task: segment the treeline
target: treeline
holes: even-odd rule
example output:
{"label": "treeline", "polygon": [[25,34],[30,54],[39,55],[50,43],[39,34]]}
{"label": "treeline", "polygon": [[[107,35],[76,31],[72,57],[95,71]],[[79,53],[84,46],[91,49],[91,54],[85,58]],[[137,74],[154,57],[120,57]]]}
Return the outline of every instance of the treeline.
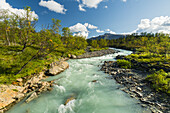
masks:
{"label": "treeline", "polygon": [[108,46],[108,43],[106,39],[102,39],[98,40],[88,40],[88,44],[94,48],[103,48]]}
{"label": "treeline", "polygon": [[23,77],[40,71],[44,69],[43,65],[47,65],[51,62],[60,58],[61,57],[67,57],[68,54],[73,54],[77,55],[81,54],[85,52],[84,49],[87,47],[88,43],[87,43],[85,38],[81,36],[73,36],[68,27],[61,28],[61,21],[56,19],[52,19],[52,24],[42,28],[38,33],[35,29],[36,24],[38,20],[37,18],[33,18],[31,12],[31,8],[29,7],[25,7],[25,13],[23,13],[23,16],[18,16],[20,15],[13,14],[7,10],[1,10],[0,13],[0,83],[9,83],[19,77]]}
{"label": "treeline", "polygon": [[133,34],[128,36],[124,38],[121,38],[107,41],[108,46],[113,47],[127,49],[133,50],[137,51],[136,54],[132,54],[127,56],[123,59],[118,61],[117,63],[122,64],[119,66],[122,66],[124,68],[132,68],[139,69],[143,71],[149,70],[149,71],[151,74],[146,77],[146,80],[150,83],[152,88],[153,88],[157,91],[166,92],[164,93],[170,94],[170,78],[169,80],[170,74],[169,70],[170,68],[170,37],[168,34],[158,33],[152,34],[154,33],[142,33],[139,35],[135,33]]}
{"label": "treeline", "polygon": [[128,37],[122,38],[106,41],[108,42],[108,46],[113,47],[129,49],[138,49],[140,51],[154,53],[159,54],[163,54],[167,56],[170,55],[170,36],[168,34],[158,33],[142,33],[139,35],[135,33],[131,35],[126,36]]}

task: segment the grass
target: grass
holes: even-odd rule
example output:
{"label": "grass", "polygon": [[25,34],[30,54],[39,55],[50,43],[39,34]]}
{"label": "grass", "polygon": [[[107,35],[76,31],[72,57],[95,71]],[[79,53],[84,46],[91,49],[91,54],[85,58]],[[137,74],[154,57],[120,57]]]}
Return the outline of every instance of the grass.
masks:
{"label": "grass", "polygon": [[22,48],[21,46],[6,46],[2,45],[4,46],[0,46],[0,84],[10,84],[18,78],[24,77],[35,74],[47,69],[49,66],[49,64],[57,60],[62,57],[67,57],[68,54],[80,55],[84,53],[86,51],[82,50],[70,50],[63,48],[58,48],[53,52],[44,58],[37,58],[28,63],[26,66],[19,74],[15,75],[21,68],[25,63],[29,61],[33,55],[35,55],[38,50],[38,48],[34,47],[27,47],[23,53],[21,52]]}

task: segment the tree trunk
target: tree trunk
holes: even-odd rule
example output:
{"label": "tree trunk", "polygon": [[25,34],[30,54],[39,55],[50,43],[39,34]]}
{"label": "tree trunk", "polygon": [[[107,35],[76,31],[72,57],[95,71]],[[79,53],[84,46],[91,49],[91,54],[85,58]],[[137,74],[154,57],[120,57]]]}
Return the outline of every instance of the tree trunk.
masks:
{"label": "tree trunk", "polygon": [[37,54],[33,56],[28,62],[24,64],[21,68],[15,75],[19,74],[26,65],[34,59],[37,55]]}
{"label": "tree trunk", "polygon": [[23,53],[26,47],[26,43],[25,41],[24,46],[22,50]]}
{"label": "tree trunk", "polygon": [[9,46],[10,46],[10,42],[8,36],[7,29],[6,32],[6,38]]}

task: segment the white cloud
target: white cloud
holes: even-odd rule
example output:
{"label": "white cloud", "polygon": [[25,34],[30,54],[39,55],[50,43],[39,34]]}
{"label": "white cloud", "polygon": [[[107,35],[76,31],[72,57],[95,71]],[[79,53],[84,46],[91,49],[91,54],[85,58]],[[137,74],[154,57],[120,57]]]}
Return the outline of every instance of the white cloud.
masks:
{"label": "white cloud", "polygon": [[127,2],[127,0],[122,0],[123,2]]}
{"label": "white cloud", "polygon": [[83,24],[90,29],[97,29],[98,27],[87,23]]}
{"label": "white cloud", "polygon": [[[26,13],[27,12],[23,9],[21,9],[13,8],[8,2],[7,4],[6,0],[0,0],[0,10],[7,10],[10,12],[7,14],[12,15],[12,13],[16,14],[21,17],[25,17]],[[31,11],[31,18],[30,19],[34,18],[38,18],[38,15],[34,12],[36,11]]]}
{"label": "white cloud", "polygon": [[88,37],[88,35],[89,31],[88,31],[86,26],[80,23],[77,23],[77,24],[69,27],[71,32],[73,32],[75,36],[76,35],[81,36]]}
{"label": "white cloud", "polygon": [[68,10],[63,7],[65,6],[58,3],[53,0],[45,1],[41,0],[39,3],[40,6],[47,7],[48,9],[57,13],[66,14],[64,13]]}
{"label": "white cloud", "polygon": [[76,0],[80,3],[79,6],[79,10],[82,11],[86,11],[83,7],[93,8],[97,8],[98,7],[98,3],[99,4],[103,1],[105,0]]}
{"label": "white cloud", "polygon": [[104,8],[108,8],[108,6],[104,6]]}
{"label": "white cloud", "polygon": [[81,11],[85,11],[83,12],[87,11],[83,8],[84,5],[83,4],[79,4],[79,10]]}
{"label": "white cloud", "polygon": [[106,29],[106,31],[110,32],[111,30],[110,29]]}
{"label": "white cloud", "polygon": [[146,32],[151,32],[155,33],[157,32],[170,33],[170,17],[166,16],[159,16],[161,17],[156,17],[151,20],[147,19],[142,19],[139,25],[138,24],[138,28],[134,31],[132,32],[139,32],[137,33]]}
{"label": "white cloud", "polygon": [[103,33],[104,31],[97,29],[96,32],[99,33]]}
{"label": "white cloud", "polygon": [[111,31],[108,33],[112,34],[116,34],[116,32]]}
{"label": "white cloud", "polygon": [[117,33],[112,31],[109,29],[104,30],[108,32],[111,34],[115,34]]}
{"label": "white cloud", "polygon": [[73,35],[83,36],[87,38],[89,34],[89,29],[97,29],[98,27],[88,23],[80,24],[82,23],[78,23],[74,25],[69,27],[71,32],[74,33]]}

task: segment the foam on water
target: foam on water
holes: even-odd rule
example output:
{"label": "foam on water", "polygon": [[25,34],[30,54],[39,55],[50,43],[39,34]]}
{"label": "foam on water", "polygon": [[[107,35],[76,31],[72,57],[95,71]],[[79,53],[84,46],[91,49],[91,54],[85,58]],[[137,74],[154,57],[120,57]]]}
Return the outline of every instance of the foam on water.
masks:
{"label": "foam on water", "polygon": [[58,111],[60,113],[75,113],[73,109],[74,109],[75,105],[75,100],[76,102],[75,98],[74,100],[69,101],[66,105],[62,104],[59,106]]}
{"label": "foam on water", "polygon": [[63,87],[65,86],[54,85],[54,86],[57,91],[58,92],[63,93],[67,90]]}

